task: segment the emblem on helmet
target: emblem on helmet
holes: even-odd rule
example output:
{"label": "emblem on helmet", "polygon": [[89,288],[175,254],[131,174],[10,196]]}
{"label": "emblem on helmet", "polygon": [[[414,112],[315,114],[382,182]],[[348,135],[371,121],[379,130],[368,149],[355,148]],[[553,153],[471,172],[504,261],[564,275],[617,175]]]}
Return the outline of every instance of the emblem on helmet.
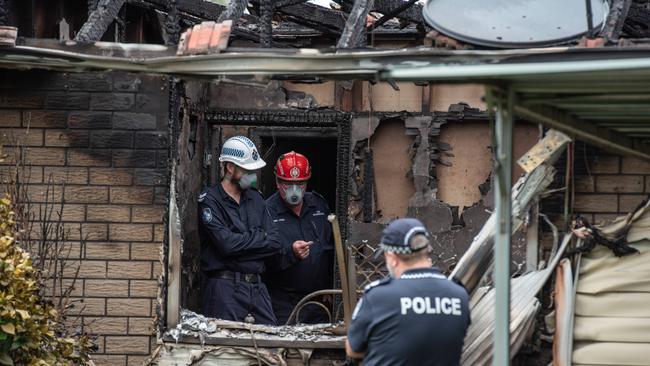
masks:
{"label": "emblem on helmet", "polygon": [[258,150],[253,150],[252,155],[252,159],[255,161],[257,161],[259,157],[257,151]]}
{"label": "emblem on helmet", "polygon": [[291,177],[294,178],[294,179],[299,177],[300,173],[300,169],[299,168],[294,166],[295,167],[291,168],[290,173]]}

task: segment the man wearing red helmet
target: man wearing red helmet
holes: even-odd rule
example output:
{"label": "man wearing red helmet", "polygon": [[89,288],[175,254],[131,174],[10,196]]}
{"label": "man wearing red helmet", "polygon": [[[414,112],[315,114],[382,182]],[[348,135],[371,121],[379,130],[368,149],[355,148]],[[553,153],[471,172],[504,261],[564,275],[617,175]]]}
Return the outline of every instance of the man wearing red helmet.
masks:
{"label": "man wearing red helmet", "polygon": [[[314,192],[306,192],[307,183],[311,176],[311,168],[307,158],[303,155],[292,151],[279,157],[275,169],[277,192],[267,199],[267,206],[282,242],[288,245],[302,239],[310,244],[293,246],[293,258],[285,258],[290,255],[288,250],[282,251],[284,258],[275,257],[275,261],[284,264],[271,266],[265,276],[271,298],[272,305],[279,324],[285,324],[294,307],[305,295],[318,290],[332,288],[333,254],[333,239],[331,227],[327,219],[330,212],[329,208],[323,197]],[[307,323],[321,323],[330,321],[320,306],[308,305],[301,310],[298,322]],[[287,267],[286,263],[294,263]]]}

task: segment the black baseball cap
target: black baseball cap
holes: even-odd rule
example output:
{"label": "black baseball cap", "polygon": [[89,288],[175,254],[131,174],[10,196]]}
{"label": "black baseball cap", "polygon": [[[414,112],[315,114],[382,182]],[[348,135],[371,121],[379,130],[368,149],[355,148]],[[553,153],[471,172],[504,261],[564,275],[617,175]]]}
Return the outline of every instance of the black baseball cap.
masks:
{"label": "black baseball cap", "polygon": [[413,237],[420,234],[430,237],[429,233],[422,222],[414,218],[402,218],[392,221],[383,231],[380,246],[375,255],[376,258],[385,251],[393,252],[399,254],[411,254],[430,247],[429,245],[423,245],[419,247],[414,247],[412,240]]}

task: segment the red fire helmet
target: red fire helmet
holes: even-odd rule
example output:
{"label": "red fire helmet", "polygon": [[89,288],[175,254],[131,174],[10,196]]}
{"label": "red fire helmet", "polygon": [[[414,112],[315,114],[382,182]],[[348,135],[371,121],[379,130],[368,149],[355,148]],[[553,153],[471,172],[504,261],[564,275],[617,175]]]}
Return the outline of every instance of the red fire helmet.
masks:
{"label": "red fire helmet", "polygon": [[277,178],[287,181],[307,181],[311,176],[311,170],[308,159],[302,154],[291,151],[280,156],[277,161],[275,168],[275,174]]}

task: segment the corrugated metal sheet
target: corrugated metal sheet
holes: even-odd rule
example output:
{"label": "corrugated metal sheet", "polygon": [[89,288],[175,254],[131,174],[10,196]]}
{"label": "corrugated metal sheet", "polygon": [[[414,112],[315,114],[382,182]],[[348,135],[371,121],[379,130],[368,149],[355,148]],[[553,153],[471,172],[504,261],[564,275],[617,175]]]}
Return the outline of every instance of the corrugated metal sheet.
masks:
{"label": "corrugated metal sheet", "polygon": [[[510,309],[511,313],[510,332],[511,356],[515,355],[533,328],[535,317],[540,307],[540,303],[536,296],[551,275],[561,256],[571,239],[571,235],[566,235],[557,253],[546,268],[542,270],[530,272],[519,277],[511,280],[511,302]],[[472,323],[469,328],[466,337],[461,361],[462,365],[489,365],[492,359],[492,350],[494,338],[495,316],[494,308],[495,304],[494,297],[494,289],[481,288],[473,294],[471,301],[471,307]]]}

